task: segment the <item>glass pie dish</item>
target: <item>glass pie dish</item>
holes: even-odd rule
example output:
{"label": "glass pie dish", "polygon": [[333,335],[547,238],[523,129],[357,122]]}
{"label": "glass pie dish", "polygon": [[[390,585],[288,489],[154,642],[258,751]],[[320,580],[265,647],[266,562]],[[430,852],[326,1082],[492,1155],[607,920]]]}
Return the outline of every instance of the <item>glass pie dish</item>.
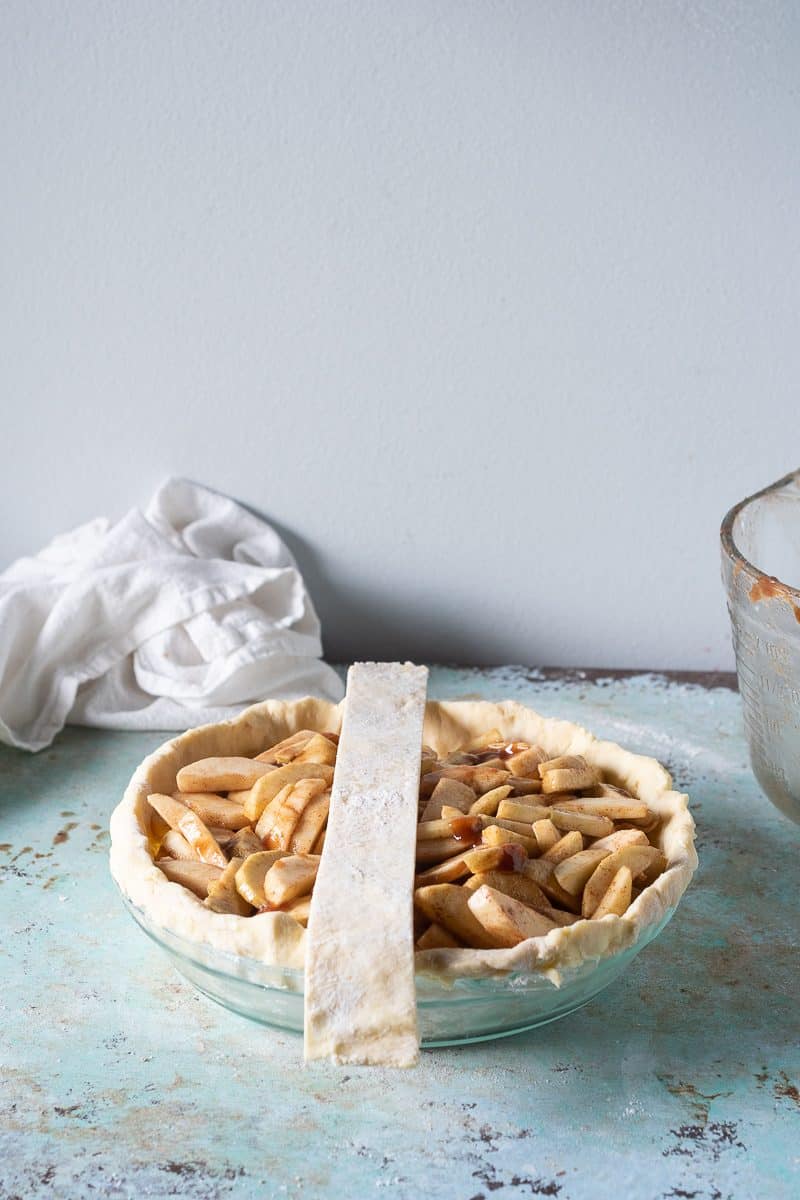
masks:
{"label": "glass pie dish", "polygon": [[[650,839],[662,864],[659,876],[637,888],[629,906],[589,920],[577,915],[542,935],[499,944],[508,948],[478,949],[452,940],[417,949],[415,959],[418,1020],[422,1046],[434,1047],[505,1036],[536,1027],[574,1012],[614,981],[669,921],[696,867],[694,827],[686,796],[672,790],[670,775],[656,762],[597,739],[576,724],[545,718],[517,703],[427,702],[423,740],[438,755],[455,750],[485,730],[497,730],[511,746],[536,744],[547,757],[583,756],[613,792],[639,800],[656,824]],[[304,1024],[304,928],[287,911],[259,908],[254,916],[211,910],[198,896],[163,874],[156,859],[161,836],[149,797],[174,790],[177,778],[219,755],[254,759],[279,739],[296,736],[297,729],[327,731],[334,737],[341,727],[342,707],[311,699],[294,702],[268,701],[249,709],[236,720],[189,731],[165,744],[139,766],[111,820],[111,872],[135,921],[170,957],[177,970],[201,992],[227,1008],[273,1028],[301,1032]]]}
{"label": "glass pie dish", "polygon": [[[658,923],[646,927],[633,945],[600,961],[584,960],[577,966],[563,971],[559,986],[543,973],[518,972],[484,977],[465,977],[446,982],[420,973],[416,976],[418,1020],[422,1047],[431,1049],[492,1039],[520,1033],[562,1018],[582,1007],[618,978],[646,945],[659,935],[675,911],[670,908]],[[269,1027],[303,1034],[303,970],[270,965],[182,938],[151,920],[145,912],[123,895],[126,908],[140,927],[170,958],[173,965],[198,991],[229,1010]]]}

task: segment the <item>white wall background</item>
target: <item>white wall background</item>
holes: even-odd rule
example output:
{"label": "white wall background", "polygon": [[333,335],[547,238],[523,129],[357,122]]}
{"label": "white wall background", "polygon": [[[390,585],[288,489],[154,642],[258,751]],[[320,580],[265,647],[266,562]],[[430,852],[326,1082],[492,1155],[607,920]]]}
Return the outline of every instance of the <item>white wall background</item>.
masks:
{"label": "white wall background", "polygon": [[799,236],[800,5],[791,0],[531,0],[316,0],[60,0],[5,0],[0,9],[3,287],[0,368],[0,559],[3,563],[94,514],[120,515],[170,473],[182,473],[235,495],[273,518],[288,536],[315,592],[331,657],[408,655],[430,660],[717,668],[732,662],[718,572],[717,524],[730,503],[800,463]]}

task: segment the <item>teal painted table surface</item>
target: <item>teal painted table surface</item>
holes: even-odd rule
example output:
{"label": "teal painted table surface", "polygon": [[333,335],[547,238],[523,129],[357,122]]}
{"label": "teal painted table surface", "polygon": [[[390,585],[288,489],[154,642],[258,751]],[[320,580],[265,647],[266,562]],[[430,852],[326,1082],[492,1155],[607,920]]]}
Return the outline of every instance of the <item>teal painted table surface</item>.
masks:
{"label": "teal painted table surface", "polygon": [[302,1065],[301,1038],[271,1031],[225,1011],[194,992],[127,916],[107,871],[108,818],[136,764],[166,736],[67,729],[51,748],[33,756],[3,748],[0,757],[0,1197],[131,1197],[290,1197],[482,1200],[548,1195],[562,1200],[708,1200],[800,1197],[800,1071],[797,951],[798,831],[763,799],[749,770],[737,693],[722,679],[691,683],[654,675],[619,677],[509,669],[437,669],[432,671],[432,696],[513,698],[661,759],[693,801],[701,866],[670,925],[619,980],[579,1013],[528,1034],[455,1049],[426,1051],[418,1068],[407,1072]]}

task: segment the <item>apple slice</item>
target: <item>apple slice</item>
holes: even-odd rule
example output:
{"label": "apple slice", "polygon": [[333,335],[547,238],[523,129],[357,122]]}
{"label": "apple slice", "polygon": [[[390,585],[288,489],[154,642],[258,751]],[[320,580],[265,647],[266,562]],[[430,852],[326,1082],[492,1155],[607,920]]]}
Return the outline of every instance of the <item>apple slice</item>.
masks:
{"label": "apple slice", "polygon": [[255,908],[260,909],[267,907],[267,902],[264,892],[264,881],[267,873],[278,860],[285,856],[285,851],[262,851],[248,856],[236,871],[235,876],[235,886],[240,895]]}
{"label": "apple slice", "polygon": [[468,904],[470,911],[483,928],[496,947],[512,947],[529,938],[545,935],[556,926],[551,920],[513,897],[506,895],[485,884],[469,895]]}
{"label": "apple slice", "polygon": [[206,906],[216,913],[244,916],[251,915],[252,907],[241,895],[237,890],[235,884],[235,877],[238,870],[242,865],[242,860],[233,857],[218,879],[212,882],[208,889],[208,894],[204,902]]}
{"label": "apple slice", "polygon": [[486,949],[496,948],[497,944],[490,936],[468,907],[469,894],[460,886],[446,883],[418,888],[414,894],[414,902],[418,909],[433,923],[441,926],[466,945]]}
{"label": "apple slice", "polygon": [[278,768],[273,768],[252,787],[250,794],[244,801],[245,812],[251,823],[258,822],[264,812],[285,786],[305,778],[314,778],[323,779],[329,788],[333,779],[333,768],[325,764],[309,763],[291,763]]}
{"label": "apple slice", "polygon": [[286,856],[277,860],[266,873],[263,890],[267,903],[273,907],[279,907],[300,896],[304,896],[311,892],[318,872],[320,856],[303,854]]}
{"label": "apple slice", "polygon": [[632,876],[629,868],[623,865],[615,874],[611,883],[597,906],[592,916],[592,920],[598,920],[608,915],[622,916],[630,905],[632,889]]}
{"label": "apple slice", "polygon": [[274,769],[268,765],[249,758],[241,757],[210,757],[196,761],[181,768],[177,774],[177,787],[180,792],[195,792],[216,793],[251,788],[257,780]]}
{"label": "apple slice", "polygon": [[155,793],[148,796],[149,804],[167,823],[171,828],[178,831],[195,851],[201,861],[215,865],[223,869],[227,866],[227,858],[209,830],[198,816],[183,804],[166,794]]}
{"label": "apple slice", "polygon": [[221,877],[222,869],[213,865],[197,861],[189,861],[169,859],[158,859],[155,864],[171,882],[180,884],[202,899],[206,897],[210,885]]}
{"label": "apple slice", "polygon": [[249,822],[242,805],[213,793],[207,792],[175,792],[172,798],[185,805],[195,812],[207,826],[216,826],[236,831],[245,827]]}

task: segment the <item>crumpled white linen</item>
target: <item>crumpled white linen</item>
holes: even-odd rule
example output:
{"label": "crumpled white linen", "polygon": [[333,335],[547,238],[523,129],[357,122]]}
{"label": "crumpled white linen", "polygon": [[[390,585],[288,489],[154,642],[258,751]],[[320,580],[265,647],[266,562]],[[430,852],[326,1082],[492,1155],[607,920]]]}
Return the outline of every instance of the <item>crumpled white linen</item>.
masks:
{"label": "crumpled white linen", "polygon": [[344,691],[338,675],[321,658],[320,624],[302,577],[286,545],[271,526],[230,499],[182,479],[169,479],[158,489],[144,512],[135,508],[115,524],[101,517],[59,536],[36,555],[18,560],[0,575],[0,741],[32,751],[48,746],[66,722],[118,729],[181,729],[230,717],[248,703],[268,697],[295,698],[310,694],[338,701]]}

